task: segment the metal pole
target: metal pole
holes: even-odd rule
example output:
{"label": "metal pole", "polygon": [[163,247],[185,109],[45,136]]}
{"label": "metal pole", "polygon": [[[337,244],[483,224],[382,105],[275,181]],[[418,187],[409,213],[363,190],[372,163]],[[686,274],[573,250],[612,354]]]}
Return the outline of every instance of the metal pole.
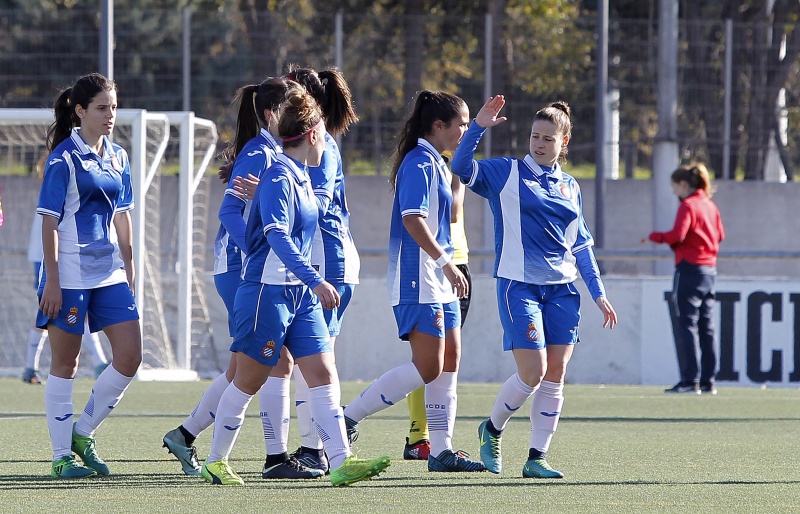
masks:
{"label": "metal pole", "polygon": [[[676,200],[672,192],[670,181],[671,174],[679,164],[679,151],[677,137],[677,64],[678,40],[678,0],[660,0],[659,9],[658,89],[657,99],[658,119],[658,131],[654,148],[653,163],[653,222],[656,230],[667,230],[672,226],[676,208]],[[669,263],[655,262],[654,271],[658,276],[672,273],[672,267]]]}
{"label": "metal pole", "polygon": [[113,0],[100,0],[100,16],[101,14],[99,37],[99,72],[108,78],[113,80],[114,71],[113,62],[113,49],[114,33],[113,26],[114,22],[113,17]]}
{"label": "metal pole", "polygon": [[183,87],[182,94],[183,94],[182,111],[191,111],[191,12],[189,6],[183,8],[182,25],[183,32],[182,41],[182,71]]}
{"label": "metal pole", "polygon": [[731,170],[730,156],[731,144],[731,117],[732,87],[733,37],[733,20],[727,19],[725,24],[726,28],[724,89],[724,109],[723,132],[723,163],[722,176],[726,179],[730,179],[734,178]]}
{"label": "metal pole", "polygon": [[595,134],[596,156],[595,199],[595,225],[593,233],[596,247],[602,249],[604,245],[605,221],[606,167],[608,151],[607,119],[608,63],[608,28],[609,22],[608,9],[609,11],[608,0],[598,0],[598,6],[597,31],[598,35],[597,52],[596,107],[596,129]]}
{"label": "metal pole", "polygon": [[[493,93],[493,18],[492,14],[486,14],[485,18],[484,73],[485,77],[484,90],[484,103]],[[483,242],[483,248],[489,255],[493,255],[494,247],[494,222],[493,215],[489,207],[487,202],[482,202],[483,216],[483,228],[482,232]],[[488,130],[484,134],[483,138],[484,158],[491,158],[492,154],[492,130]],[[482,260],[482,269],[484,273],[491,273],[493,269],[493,264],[492,259],[487,258]]]}

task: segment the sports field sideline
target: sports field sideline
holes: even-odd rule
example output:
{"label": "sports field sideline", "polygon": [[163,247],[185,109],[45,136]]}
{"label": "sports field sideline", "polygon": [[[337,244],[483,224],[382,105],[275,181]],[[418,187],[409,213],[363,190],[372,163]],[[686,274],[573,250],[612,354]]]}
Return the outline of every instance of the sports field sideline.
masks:
{"label": "sports field sideline", "polygon": [[[133,383],[122,402],[97,433],[98,451],[111,468],[112,476],[67,482],[49,478],[51,451],[44,414],[43,388],[8,378],[0,380],[0,512],[271,512],[477,512],[492,513],[513,512],[799,512],[800,503],[800,392],[796,389],[753,389],[720,387],[719,396],[665,395],[659,387],[566,385],[564,412],[547,459],[567,476],[562,481],[521,479],[521,469],[527,457],[529,420],[524,406],[509,424],[503,439],[504,471],[499,476],[486,473],[430,474],[423,462],[402,461],[402,449],[408,426],[404,402],[362,422],[354,450],[362,456],[391,455],[393,464],[380,477],[345,488],[333,488],[327,478],[309,481],[265,481],[260,475],[265,453],[257,402],[251,404],[245,424],[230,461],[247,483],[244,487],[215,487],[181,473],[179,464],[161,446],[162,435],[182,422],[209,383]],[[476,427],[488,414],[500,385],[459,383],[459,412],[454,444],[478,457]],[[75,388],[75,405],[81,408],[90,393],[92,380],[78,379]],[[367,384],[350,382],[343,383],[343,402],[356,396]],[[209,450],[210,432],[197,438],[201,461]],[[289,451],[300,444],[293,426]]]}

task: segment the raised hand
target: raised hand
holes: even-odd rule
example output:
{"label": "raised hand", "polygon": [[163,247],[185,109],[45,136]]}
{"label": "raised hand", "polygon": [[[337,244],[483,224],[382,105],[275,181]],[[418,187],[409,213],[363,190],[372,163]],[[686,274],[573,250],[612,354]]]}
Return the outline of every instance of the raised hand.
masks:
{"label": "raised hand", "polygon": [[505,100],[503,95],[497,95],[489,98],[475,117],[475,122],[480,126],[486,128],[492,127],[506,121],[507,117],[496,117],[505,104]]}

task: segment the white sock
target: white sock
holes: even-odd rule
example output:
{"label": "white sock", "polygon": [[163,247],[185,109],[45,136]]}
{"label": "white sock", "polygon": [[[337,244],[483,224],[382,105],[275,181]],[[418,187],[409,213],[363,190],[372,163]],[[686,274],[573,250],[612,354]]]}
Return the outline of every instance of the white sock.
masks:
{"label": "white sock", "polygon": [[495,400],[490,418],[493,426],[498,430],[503,431],[510,417],[534,394],[534,389],[524,383],[516,372],[503,384]]}
{"label": "white sock", "polygon": [[217,412],[211,448],[207,461],[209,464],[218,461],[228,459],[244,421],[247,408],[253,396],[245,393],[238,389],[234,383],[230,383],[221,396]]}
{"label": "white sock", "polygon": [[457,408],[457,372],[443,372],[440,376],[425,386],[425,401],[431,449],[431,455],[438,456],[443,450],[452,450],[452,439]]}
{"label": "white sock", "polygon": [[341,400],[340,384],[337,382],[332,384],[309,388],[309,406],[314,423],[324,446],[329,462],[330,469],[337,469],[351,453],[347,439],[344,420],[340,404]]}
{"label": "white sock", "polygon": [[31,327],[29,330],[28,342],[26,358],[26,368],[36,370],[38,371],[41,352],[42,352],[43,346],[48,334],[47,330],[41,330]]}
{"label": "white sock", "polygon": [[301,445],[308,448],[319,449],[323,448],[322,442],[313,423],[308,402],[309,394],[309,388],[298,366],[294,367],[295,391],[295,406],[301,440]]}
{"label": "white sock", "polygon": [[221,396],[229,384],[225,371],[212,382],[206,390],[195,408],[182,424],[187,431],[196,437],[215,422],[214,420]]}
{"label": "white sock", "polygon": [[82,436],[92,436],[103,421],[117,405],[134,377],[128,377],[118,372],[112,365],[106,368],[96,380],[90,397],[80,417],[75,426],[75,432]]}
{"label": "white sock", "polygon": [[45,384],[45,404],[46,414],[53,452],[53,461],[72,453],[71,447],[73,423],[73,388],[74,380],[57,377],[50,375]]}
{"label": "white sock", "polygon": [[100,339],[97,333],[90,332],[89,326],[87,317],[84,329],[84,333],[82,337],[82,347],[88,351],[95,367],[99,365],[107,364],[108,362],[102,347]]}
{"label": "white sock", "polygon": [[563,383],[555,383],[543,380],[534,394],[530,414],[531,424],[530,447],[545,453],[548,449],[559,420],[564,399],[563,394]]}
{"label": "white sock", "polygon": [[345,415],[356,422],[360,421],[366,417],[390,406],[405,398],[410,392],[425,385],[424,381],[413,363],[408,363],[389,370],[380,377],[354,400],[348,404],[345,410]]}
{"label": "white sock", "polygon": [[286,378],[269,376],[260,390],[259,395],[260,416],[263,429],[267,455],[278,455],[288,451],[289,415],[290,411],[290,380]]}

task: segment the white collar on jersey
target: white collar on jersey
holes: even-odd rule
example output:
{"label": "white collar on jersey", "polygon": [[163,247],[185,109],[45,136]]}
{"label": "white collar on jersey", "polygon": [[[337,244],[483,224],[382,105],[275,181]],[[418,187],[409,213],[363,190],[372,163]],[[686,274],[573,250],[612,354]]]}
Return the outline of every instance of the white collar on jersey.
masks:
{"label": "white collar on jersey", "polygon": [[282,147],[270,132],[267,128],[262,128],[260,132],[261,136],[266,139],[270,148],[278,153],[282,153]]}
{"label": "white collar on jersey", "polygon": [[433,147],[430,142],[423,138],[418,138],[418,145],[422,146],[436,157],[437,162],[440,166],[444,166],[445,164],[444,160],[441,155],[440,152]]}
{"label": "white collar on jersey", "polygon": [[555,162],[555,166],[551,172],[547,172],[537,163],[535,161],[529,153],[524,159],[524,161],[537,177],[544,174],[553,179],[559,182],[563,177],[563,173],[561,168],[559,164]]}
{"label": "white collar on jersey", "polygon": [[[97,155],[92,148],[89,147],[80,135],[81,127],[73,127],[70,136],[71,139],[82,155],[92,154]],[[110,139],[106,136],[102,136],[103,140],[103,153],[102,160],[110,159],[114,154]]]}
{"label": "white collar on jersey", "polygon": [[301,169],[299,163],[287,155],[283,153],[278,153],[275,159],[285,164],[295,176],[296,180],[300,183],[303,183],[310,180],[307,171]]}

